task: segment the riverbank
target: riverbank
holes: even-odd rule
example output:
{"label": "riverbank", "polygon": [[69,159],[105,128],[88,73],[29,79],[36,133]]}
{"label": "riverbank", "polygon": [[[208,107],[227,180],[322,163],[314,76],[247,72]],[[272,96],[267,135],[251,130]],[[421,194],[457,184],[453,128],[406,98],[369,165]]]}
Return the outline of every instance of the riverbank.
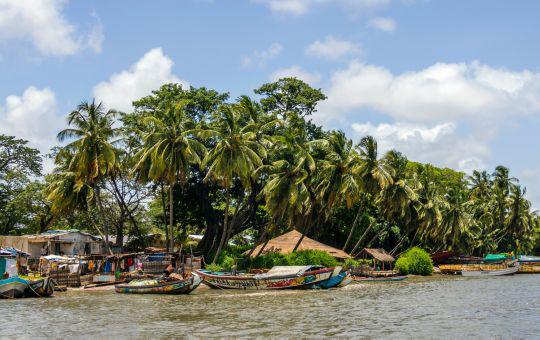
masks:
{"label": "riverbank", "polygon": [[526,275],[504,277],[474,278],[440,275],[429,277],[414,277],[406,281],[386,284],[365,284],[355,283],[341,289],[317,291],[227,291],[199,288],[190,295],[170,296],[120,295],[109,289],[86,291],[73,288],[50,299],[28,299],[3,301],[0,317],[3,321],[2,336],[89,336],[131,337],[206,336],[210,335],[231,336],[283,336],[287,337],[310,336],[437,337],[534,337],[540,334],[540,275]]}

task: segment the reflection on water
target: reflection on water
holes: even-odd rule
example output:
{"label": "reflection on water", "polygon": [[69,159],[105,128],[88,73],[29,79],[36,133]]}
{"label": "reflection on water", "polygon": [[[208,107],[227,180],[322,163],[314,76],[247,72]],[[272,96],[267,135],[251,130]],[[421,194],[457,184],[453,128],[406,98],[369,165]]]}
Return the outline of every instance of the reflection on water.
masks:
{"label": "reflection on water", "polygon": [[322,336],[447,337],[540,337],[540,275],[516,275],[507,277],[470,278],[450,277],[417,278],[403,282],[354,284],[341,289],[318,291],[225,291],[200,288],[190,295],[171,296],[123,295],[108,291],[73,291],[57,294],[53,299],[0,300],[1,336],[138,336],[143,337],[190,336]]}

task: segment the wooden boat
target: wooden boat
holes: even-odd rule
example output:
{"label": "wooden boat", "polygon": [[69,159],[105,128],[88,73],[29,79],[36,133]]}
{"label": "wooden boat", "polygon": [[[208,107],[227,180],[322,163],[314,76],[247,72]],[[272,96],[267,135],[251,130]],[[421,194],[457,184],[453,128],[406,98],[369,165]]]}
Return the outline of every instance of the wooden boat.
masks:
{"label": "wooden boat", "polygon": [[379,277],[371,277],[353,276],[353,281],[362,282],[393,282],[402,281],[408,278],[407,276],[399,276]]}
{"label": "wooden boat", "polygon": [[197,270],[196,273],[202,277],[203,283],[212,288],[217,289],[243,289],[256,290],[267,289],[271,290],[276,289],[305,289],[314,288],[316,284],[331,278],[335,271],[340,272],[342,267],[328,268],[320,266],[275,266],[266,273],[260,274],[255,274],[237,275],[213,273],[205,270]]}
{"label": "wooden boat", "polygon": [[29,286],[28,281],[18,277],[12,277],[6,279],[0,280],[0,298],[20,298],[25,297],[25,292]]}
{"label": "wooden boat", "polygon": [[49,297],[53,294],[55,286],[54,281],[51,277],[46,277],[46,278],[33,281],[28,281],[28,286],[25,292],[25,297]]}
{"label": "wooden boat", "polygon": [[519,269],[519,266],[513,266],[509,267],[505,268],[507,269],[491,270],[462,270],[461,273],[462,276],[472,277],[487,276],[495,276],[512,275],[516,273]]}
{"label": "wooden boat", "polygon": [[519,255],[518,261],[521,263],[536,263],[540,264],[540,256],[533,256],[521,255],[520,257]]}
{"label": "wooden boat", "polygon": [[347,271],[338,271],[338,273],[336,276],[336,270],[340,270],[341,268],[340,267],[336,267],[332,276],[328,279],[314,284],[314,288],[328,289],[331,288],[339,287],[343,287],[347,285],[352,281],[350,273]]}
{"label": "wooden boat", "polygon": [[475,264],[465,263],[463,264],[442,264],[438,266],[442,274],[461,274],[462,271],[490,271],[503,270],[508,268],[508,264],[504,263],[500,264],[491,264],[477,263]]}
{"label": "wooden boat", "polygon": [[127,284],[120,284],[115,286],[115,291],[118,293],[141,294],[167,294],[171,295],[176,294],[188,294],[198,287],[202,281],[198,275],[194,274],[186,279],[175,280],[153,279],[134,280]]}

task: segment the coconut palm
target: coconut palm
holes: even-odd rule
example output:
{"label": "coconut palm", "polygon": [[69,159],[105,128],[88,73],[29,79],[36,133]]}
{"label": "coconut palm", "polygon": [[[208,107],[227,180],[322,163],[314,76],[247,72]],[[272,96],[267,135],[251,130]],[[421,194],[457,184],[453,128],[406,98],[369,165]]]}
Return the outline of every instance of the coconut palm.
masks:
{"label": "coconut palm", "polygon": [[501,237],[502,238],[508,237],[507,245],[512,247],[512,250],[518,251],[522,250],[519,240],[523,239],[525,235],[531,234],[532,230],[530,223],[531,218],[530,210],[531,206],[529,201],[525,199],[526,189],[518,185],[512,185],[510,191],[508,202],[508,214],[505,231]]}
{"label": "coconut palm", "polygon": [[92,103],[83,102],[73,111],[69,114],[67,119],[69,128],[62,130],[57,137],[60,141],[73,140],[64,148],[72,153],[66,168],[74,174],[74,189],[79,192],[85,185],[91,188],[99,211],[104,229],[106,246],[109,250],[108,234],[109,235],[108,221],[105,217],[102,203],[100,190],[104,180],[110,173],[116,164],[116,150],[113,145],[118,134],[119,130],[113,126],[117,112],[113,110],[105,111],[101,103],[97,104],[93,100]]}
{"label": "coconut palm", "polygon": [[320,165],[317,177],[318,183],[316,189],[319,195],[319,199],[324,202],[325,211],[328,213],[336,206],[344,202],[349,210],[359,199],[361,188],[357,179],[355,171],[360,165],[360,159],[358,154],[353,147],[352,141],[346,138],[345,134],[340,131],[333,131],[326,139],[325,155]]}
{"label": "coconut palm", "polygon": [[195,124],[185,111],[186,101],[167,104],[149,116],[145,117],[144,121],[148,128],[148,132],[143,135],[144,144],[142,149],[135,155],[136,163],[134,170],[139,181],[144,183],[149,181],[164,182],[169,185],[169,250],[173,251],[174,241],[174,232],[173,228],[174,218],[173,206],[174,202],[174,186],[178,184],[182,186],[187,182],[189,174],[189,168],[191,164],[199,164],[206,153],[204,145],[197,139],[196,135],[199,131],[195,128]]}
{"label": "coconut palm", "polygon": [[[215,146],[208,153],[202,163],[202,167],[207,169],[205,180],[214,179],[226,192],[226,197],[222,235],[213,262],[218,258],[232,230],[229,224],[229,212],[231,200],[231,192],[233,181],[237,178],[243,185],[245,189],[251,186],[250,179],[254,171],[262,165],[262,158],[266,157],[266,151],[263,145],[257,141],[257,135],[254,130],[256,125],[250,123],[243,125],[241,110],[237,105],[226,105],[221,107],[216,114],[213,128],[205,131],[202,135],[212,137],[216,142]],[[233,219],[233,223],[241,207],[237,205]]]}
{"label": "coconut palm", "polygon": [[[366,194],[374,196],[378,194],[380,190],[385,188],[392,183],[392,170],[385,161],[378,158],[378,149],[376,140],[371,136],[367,136],[362,138],[358,146],[361,163],[356,169],[357,176],[359,184],[364,190]],[[345,251],[360,220],[360,217],[363,211],[363,206],[361,203],[354,222],[347,239],[342,249]],[[370,223],[358,241],[356,248],[363,240],[367,235],[374,223]]]}
{"label": "coconut palm", "polygon": [[380,207],[380,211],[387,220],[406,225],[409,223],[412,217],[412,203],[418,199],[417,195],[406,176],[406,167],[408,160],[401,153],[394,150],[390,150],[386,154],[384,158],[387,165],[393,169],[392,182],[382,190],[376,201],[377,205]]}

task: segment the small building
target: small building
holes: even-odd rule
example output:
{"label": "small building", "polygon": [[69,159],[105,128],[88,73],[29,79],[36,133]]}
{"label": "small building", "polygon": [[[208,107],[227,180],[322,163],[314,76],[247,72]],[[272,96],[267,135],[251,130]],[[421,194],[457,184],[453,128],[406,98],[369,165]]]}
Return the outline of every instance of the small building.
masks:
{"label": "small building", "polygon": [[84,232],[74,229],[69,230],[50,230],[38,235],[27,235],[28,241],[28,248],[27,252],[34,258],[40,257],[42,255],[64,255],[68,256],[79,255],[83,255],[102,254],[106,252],[105,242],[100,238]]}
{"label": "small building", "polygon": [[369,259],[373,261],[373,267],[363,266],[353,269],[353,274],[359,275],[374,276],[392,276],[397,273],[393,270],[393,263],[395,262],[395,258],[388,253],[384,249],[370,248],[365,248],[359,253],[358,257],[365,260]]}
{"label": "small building", "polygon": [[[301,233],[295,230],[289,232],[270,240],[266,243],[257,246],[251,255],[253,257],[269,253],[275,252],[283,254],[287,254],[291,253],[302,235]],[[338,260],[343,260],[351,258],[351,256],[342,250],[329,246],[305,236],[298,248],[298,250],[318,250],[326,252]]]}

